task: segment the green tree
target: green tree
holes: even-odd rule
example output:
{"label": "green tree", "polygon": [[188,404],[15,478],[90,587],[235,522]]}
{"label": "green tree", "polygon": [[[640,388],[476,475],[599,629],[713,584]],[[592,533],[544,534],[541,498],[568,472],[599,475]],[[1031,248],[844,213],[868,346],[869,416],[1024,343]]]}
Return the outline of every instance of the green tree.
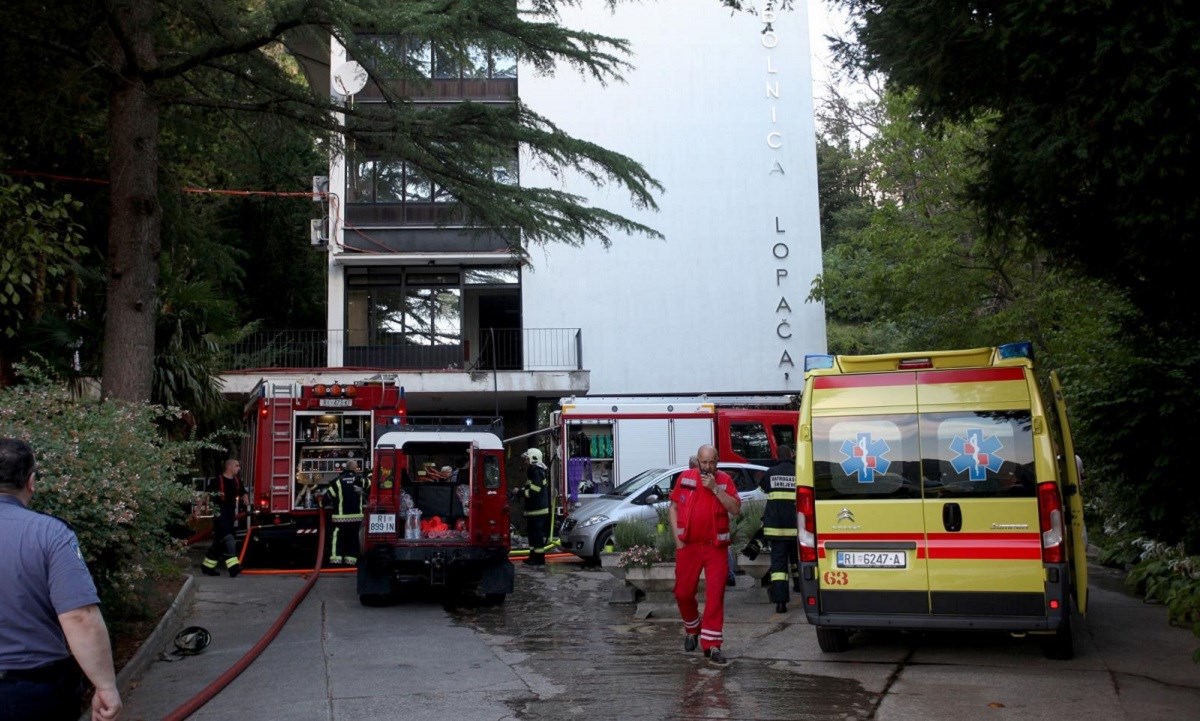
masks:
{"label": "green tree", "polygon": [[280,58],[291,33],[311,32],[338,39],[357,58],[402,78],[414,72],[357,33],[428,38],[452,56],[464,58],[472,45],[523,59],[544,73],[561,61],[604,81],[616,80],[626,66],[624,41],[556,25],[557,0],[538,0],[522,5],[479,0],[465,2],[360,0],[341,2],[266,0],[246,5],[212,0],[177,2],[146,0],[108,0],[98,3],[8,3],[0,12],[4,36],[25,46],[25,62],[59,68],[52,75],[87,76],[106,86],[106,96],[90,95],[107,113],[109,200],[103,372],[104,396],[134,400],[150,399],[157,311],[162,214],[159,179],[163,108],[176,105],[283,118],[331,141],[340,129],[334,112],[347,114],[350,132],[372,141],[450,190],[479,225],[507,230],[515,251],[528,242],[581,242],[587,236],[606,242],[610,230],[656,234],[649,228],[586,203],[585,199],[550,188],[523,188],[498,182],[491,175],[497,158],[510,156],[520,144],[551,165],[577,168],[597,184],[611,183],[628,189],[637,205],[652,206],[657,183],[632,159],[571,137],[519,102],[499,109],[466,102],[438,112],[424,112],[407,99],[386,91],[384,105],[348,109],[305,86]]}
{"label": "green tree", "polygon": [[31,330],[48,314],[52,316],[73,312],[77,301],[76,294],[79,264],[85,253],[79,226],[73,219],[81,204],[70,196],[51,197],[42,182],[16,183],[8,176],[0,174],[0,238],[4,239],[0,252],[0,386],[11,376],[11,363],[28,344],[27,339],[39,335]]}
{"label": "green tree", "polygon": [[1200,371],[1200,286],[1186,281],[1179,262],[1195,243],[1200,198],[1192,190],[1197,183],[1194,130],[1200,102],[1200,6],[1178,0],[1143,3],[1045,3],[1032,0],[983,4],[953,0],[840,0],[856,14],[857,43],[840,46],[846,61],[886,75],[895,88],[912,88],[920,116],[931,125],[987,118],[986,142],[979,147],[980,173],[968,189],[989,237],[1001,242],[1016,233],[1047,253],[1046,261],[1058,269],[1078,269],[1125,292],[1139,313],[1125,324],[1124,345],[1093,357],[1091,372],[1111,385],[1086,396],[1079,409],[1093,437],[1106,439],[1107,452],[1090,465],[1095,476],[1109,480],[1127,515],[1161,539],[1200,550],[1200,495],[1188,479],[1187,440],[1200,432],[1200,423],[1191,409],[1200,404],[1200,392],[1192,381]]}

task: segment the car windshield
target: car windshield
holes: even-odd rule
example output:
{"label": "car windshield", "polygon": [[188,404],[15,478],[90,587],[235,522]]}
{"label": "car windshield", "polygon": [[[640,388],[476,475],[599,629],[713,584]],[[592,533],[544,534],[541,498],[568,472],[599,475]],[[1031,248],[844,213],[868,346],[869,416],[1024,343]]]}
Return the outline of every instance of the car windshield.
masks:
{"label": "car windshield", "polygon": [[632,495],[642,488],[649,480],[662,474],[665,470],[661,468],[655,468],[641,472],[618,486],[609,494],[605,497],[623,498]]}

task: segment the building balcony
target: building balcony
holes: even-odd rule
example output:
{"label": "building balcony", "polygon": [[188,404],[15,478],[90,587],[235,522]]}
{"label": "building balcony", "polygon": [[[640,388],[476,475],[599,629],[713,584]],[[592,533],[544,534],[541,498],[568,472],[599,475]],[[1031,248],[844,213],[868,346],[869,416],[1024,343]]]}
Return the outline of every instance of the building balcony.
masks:
{"label": "building balcony", "polygon": [[362,330],[295,330],[255,332],[228,349],[222,366],[225,371],[337,368],[388,371],[577,371],[583,369],[581,330],[577,328],[528,328],[524,329],[484,329],[451,334],[440,333],[432,340],[429,333],[377,332]]}

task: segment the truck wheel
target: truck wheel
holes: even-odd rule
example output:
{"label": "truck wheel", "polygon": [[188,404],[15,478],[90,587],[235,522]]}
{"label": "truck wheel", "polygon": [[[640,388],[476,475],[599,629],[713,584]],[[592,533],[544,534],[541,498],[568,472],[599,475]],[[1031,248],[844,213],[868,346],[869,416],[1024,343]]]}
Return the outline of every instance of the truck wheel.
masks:
{"label": "truck wheel", "polygon": [[832,653],[843,652],[849,649],[849,631],[844,629],[836,629],[824,627],[816,627],[816,633],[819,646],[822,651]]}
{"label": "truck wheel", "polygon": [[1056,633],[1044,637],[1042,641],[1043,654],[1046,658],[1054,660],[1069,660],[1073,658],[1073,635],[1069,608],[1062,625]]}

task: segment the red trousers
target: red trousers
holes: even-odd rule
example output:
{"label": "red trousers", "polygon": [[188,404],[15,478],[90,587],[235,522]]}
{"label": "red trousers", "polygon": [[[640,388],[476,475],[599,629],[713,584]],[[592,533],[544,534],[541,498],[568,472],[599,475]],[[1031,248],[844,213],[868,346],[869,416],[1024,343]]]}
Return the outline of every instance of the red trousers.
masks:
{"label": "red trousers", "polygon": [[[687,544],[678,550],[676,556],[676,575],[674,591],[678,606],[687,634],[699,634],[702,649],[722,646],[725,586],[729,568],[727,548],[706,544]],[[706,583],[706,594],[702,620],[698,609],[697,592],[702,569]]]}

